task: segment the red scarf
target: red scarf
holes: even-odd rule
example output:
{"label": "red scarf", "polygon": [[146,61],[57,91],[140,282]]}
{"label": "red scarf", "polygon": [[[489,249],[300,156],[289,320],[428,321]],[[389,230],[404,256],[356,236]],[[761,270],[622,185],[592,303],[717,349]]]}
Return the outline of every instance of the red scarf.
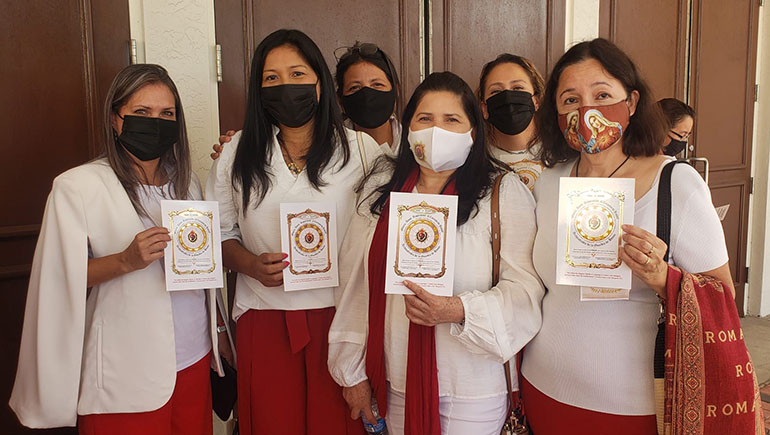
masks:
{"label": "red scarf", "polygon": [[764,435],[762,408],[756,376],[744,340],[734,298],[728,287],[721,282],[702,275],[694,275],[669,265],[667,284],[665,355],[663,435],[694,434]]}
{"label": "red scarf", "polygon": [[[441,435],[439,411],[438,386],[434,328],[421,326],[410,322],[408,348],[406,383],[405,435]],[[368,264],[369,286],[369,330],[366,359],[366,370],[382,415],[387,415],[387,392],[384,353],[384,337],[386,296],[384,292],[388,233],[389,199],[382,209],[370,247]],[[415,168],[398,191],[403,192],[412,192],[416,184],[419,170]],[[451,181],[443,193],[448,194],[456,194],[455,182]]]}

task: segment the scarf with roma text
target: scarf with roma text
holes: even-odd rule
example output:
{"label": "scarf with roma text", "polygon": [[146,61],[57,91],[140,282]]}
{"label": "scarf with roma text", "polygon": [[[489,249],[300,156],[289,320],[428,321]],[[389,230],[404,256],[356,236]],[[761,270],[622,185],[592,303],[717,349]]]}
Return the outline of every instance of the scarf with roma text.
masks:
{"label": "scarf with roma text", "polygon": [[[438,383],[434,327],[421,326],[410,322],[409,328],[406,385],[405,414],[405,435],[441,435],[439,413]],[[377,224],[370,248],[368,263],[369,287],[369,330],[366,359],[366,371],[369,378],[382,415],[387,413],[387,392],[384,353],[384,339],[386,296],[384,292],[388,233],[389,201],[384,205]],[[393,191],[412,192],[416,184],[419,170],[415,169],[407,178],[402,187]],[[457,194],[453,179],[444,190],[442,194]]]}
{"label": "scarf with roma text", "polygon": [[761,401],[755,371],[745,343],[733,294],[723,282],[701,275],[691,274],[669,265],[666,293],[664,375],[662,382],[656,380],[658,431],[659,435],[700,435],[719,434],[742,435],[764,435]]}

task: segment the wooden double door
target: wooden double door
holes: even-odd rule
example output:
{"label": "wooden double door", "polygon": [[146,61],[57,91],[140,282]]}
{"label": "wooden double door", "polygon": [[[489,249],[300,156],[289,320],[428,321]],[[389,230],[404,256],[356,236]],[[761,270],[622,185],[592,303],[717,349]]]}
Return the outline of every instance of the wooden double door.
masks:
{"label": "wooden double door", "polygon": [[748,278],[747,254],[749,195],[751,191],[751,162],[759,6],[757,0],[647,0],[643,2],[634,0],[600,0],[600,36],[611,39],[630,55],[651,85],[657,98],[674,97],[687,102],[695,109],[697,117],[687,156],[704,175],[708,160],[708,181],[715,207],[730,205],[723,222],[732,275],[736,289],[736,301],[740,314],[744,313],[744,288]]}
{"label": "wooden double door", "polygon": [[508,52],[528,57],[544,75],[563,52],[565,0],[346,0],[309,2],[304,0],[216,0],[215,5],[217,42],[222,46],[223,80],[219,88],[221,130],[238,129],[242,127],[250,61],[257,44],[272,31],[283,28],[294,28],[304,31],[319,45],[333,74],[336,63],[334,49],[351,46],[357,41],[375,43],[392,58],[402,83],[402,97],[407,100],[416,86],[429,72],[450,70],[461,76],[473,89],[477,88],[481,67],[501,53]]}

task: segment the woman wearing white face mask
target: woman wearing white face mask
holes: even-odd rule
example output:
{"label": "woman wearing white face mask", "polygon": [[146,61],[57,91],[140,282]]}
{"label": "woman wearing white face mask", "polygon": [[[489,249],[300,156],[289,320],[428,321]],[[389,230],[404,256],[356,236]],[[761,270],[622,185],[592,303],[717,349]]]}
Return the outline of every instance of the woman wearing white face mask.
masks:
{"label": "woman wearing white face mask", "polygon": [[[484,138],[484,125],[479,105],[468,85],[451,72],[431,74],[416,90],[405,109],[403,120],[410,132],[403,139],[395,166],[375,173],[362,183],[358,214],[353,219],[342,248],[354,262],[341,263],[340,273],[342,294],[330,332],[329,370],[340,385],[354,417],[362,412],[372,421],[370,402],[373,394],[392,434],[498,434],[507,412],[506,387],[503,365],[540,329],[543,288],[533,269],[531,253],[535,230],[533,196],[514,174],[503,175],[500,188],[501,240],[517,239],[517,243],[502,243],[499,283],[492,285],[492,267],[490,198],[496,171],[490,161]],[[453,295],[449,297],[434,296],[413,283],[405,282],[414,295],[384,295],[384,285],[389,195],[393,191],[459,195]]]}

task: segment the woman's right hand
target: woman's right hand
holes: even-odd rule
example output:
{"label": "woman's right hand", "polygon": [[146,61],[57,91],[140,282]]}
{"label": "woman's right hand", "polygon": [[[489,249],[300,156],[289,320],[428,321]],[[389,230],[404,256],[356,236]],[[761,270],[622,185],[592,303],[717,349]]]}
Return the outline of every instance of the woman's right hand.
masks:
{"label": "woman's right hand", "polygon": [[137,234],[129,246],[120,254],[122,263],[126,266],[126,272],[129,272],[146,268],[149,264],[158,259],[163,257],[165,248],[171,239],[167,228],[163,227],[153,227]]}
{"label": "woman's right hand", "polygon": [[235,134],[235,130],[228,130],[225,134],[220,136],[218,144],[213,145],[213,151],[210,155],[213,161],[219,158],[221,153],[223,150],[225,144],[231,141],[231,137]]}
{"label": "woman's right hand", "polygon": [[368,379],[367,379],[351,387],[343,387],[343,396],[351,411],[351,418],[355,420],[359,417],[362,412],[369,423],[376,424],[376,419],[372,413],[371,402],[372,390]]}
{"label": "woman's right hand", "polygon": [[289,255],[282,253],[263,253],[255,257],[255,261],[252,268],[253,272],[251,276],[259,281],[267,287],[275,287],[283,284],[283,269],[289,265],[289,261],[284,261]]}

